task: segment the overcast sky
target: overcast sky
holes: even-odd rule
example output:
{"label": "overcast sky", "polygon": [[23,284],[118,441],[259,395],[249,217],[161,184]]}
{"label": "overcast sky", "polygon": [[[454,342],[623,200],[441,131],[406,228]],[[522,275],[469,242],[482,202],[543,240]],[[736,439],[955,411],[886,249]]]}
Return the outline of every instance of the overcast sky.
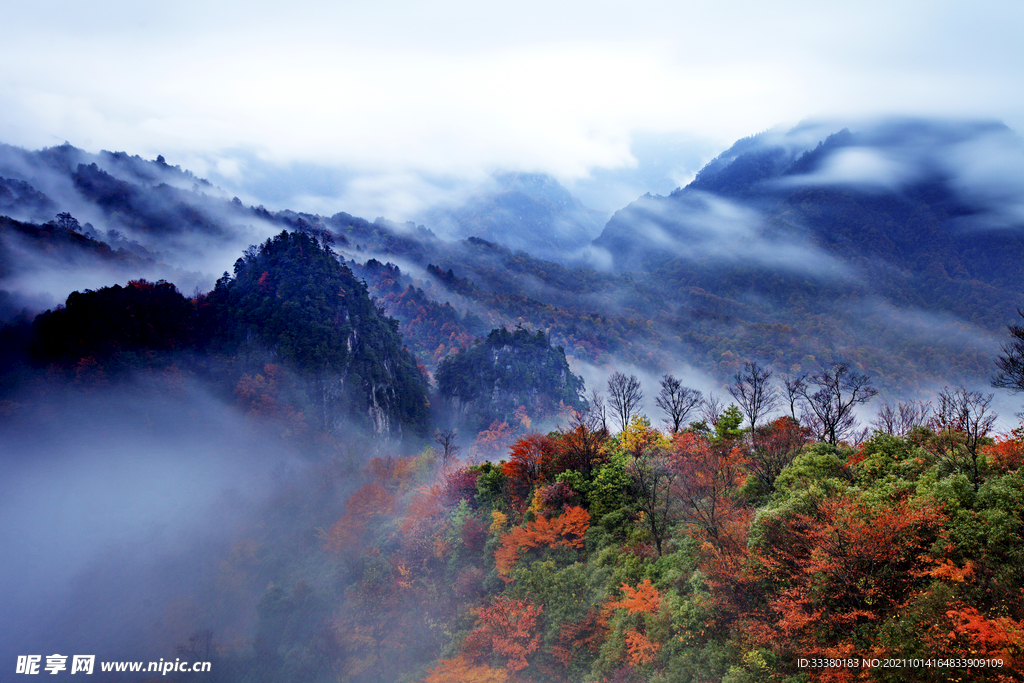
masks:
{"label": "overcast sky", "polygon": [[[183,0],[158,4],[124,0],[40,0],[25,4],[5,1],[0,49],[0,141],[35,149],[68,141],[89,151],[122,150],[149,158],[162,153],[170,161],[226,183],[271,164],[298,170],[287,181],[309,177],[308,205],[343,196],[365,215],[376,208],[395,219],[426,201],[422,194],[501,169],[550,172],[569,186],[586,187],[585,179],[636,165],[636,140],[689,141],[676,166],[665,171],[683,182],[705,161],[739,137],[813,117],[913,114],[996,118],[1021,131],[1024,126],[1024,2],[900,1],[661,2],[418,0],[291,2]],[[290,187],[288,199],[302,199],[303,187]]]}

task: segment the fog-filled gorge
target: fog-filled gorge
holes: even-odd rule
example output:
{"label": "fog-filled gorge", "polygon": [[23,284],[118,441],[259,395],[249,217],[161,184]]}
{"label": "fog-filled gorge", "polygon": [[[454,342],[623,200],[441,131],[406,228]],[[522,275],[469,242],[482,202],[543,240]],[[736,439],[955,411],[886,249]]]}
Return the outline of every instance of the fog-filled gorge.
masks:
{"label": "fog-filled gorge", "polygon": [[[4,424],[4,561],[4,583],[19,589],[5,594],[5,613],[23,615],[5,626],[5,656],[34,650],[90,652],[112,656],[164,656],[175,643],[160,640],[180,638],[182,625],[169,622],[171,602],[216,577],[216,560],[251,520],[277,485],[273,476],[309,466],[296,451],[272,439],[261,427],[196,387],[185,386],[168,396],[142,384],[65,396],[29,415]],[[179,614],[176,619],[198,618],[198,614]],[[215,616],[217,620],[230,619],[230,611]]]}

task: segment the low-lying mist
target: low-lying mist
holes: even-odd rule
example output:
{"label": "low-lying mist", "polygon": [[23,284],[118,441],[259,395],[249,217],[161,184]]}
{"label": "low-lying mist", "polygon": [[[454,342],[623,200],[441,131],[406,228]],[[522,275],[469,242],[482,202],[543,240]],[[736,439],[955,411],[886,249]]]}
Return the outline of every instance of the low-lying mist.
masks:
{"label": "low-lying mist", "polygon": [[0,440],[3,444],[0,546],[4,548],[0,579],[6,588],[0,599],[0,647],[4,661],[13,661],[16,655],[61,653],[96,654],[97,660],[165,658],[196,629],[213,628],[223,640],[227,632],[246,639],[257,596],[215,590],[222,560],[243,529],[256,524],[258,509],[289,479],[309,470],[311,463],[282,439],[214,398],[198,386],[186,384],[171,394],[156,395],[143,381],[115,389],[70,392],[36,406],[28,402],[6,405],[9,419],[0,423]]}

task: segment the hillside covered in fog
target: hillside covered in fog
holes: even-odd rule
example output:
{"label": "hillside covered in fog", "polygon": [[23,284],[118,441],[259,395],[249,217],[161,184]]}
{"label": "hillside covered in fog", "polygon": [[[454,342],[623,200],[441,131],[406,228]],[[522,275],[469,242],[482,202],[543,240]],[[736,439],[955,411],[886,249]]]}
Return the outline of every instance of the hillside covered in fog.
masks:
{"label": "hillside covered in fog", "polygon": [[[399,324],[408,347],[428,369],[457,347],[499,325],[520,322],[545,331],[576,362],[606,366],[618,359],[656,374],[685,363],[721,381],[750,358],[797,374],[842,359],[871,371],[886,390],[904,396],[946,380],[986,383],[1002,332],[1024,302],[1020,282],[1022,181],[1019,175],[1020,137],[997,123],[891,119],[852,128],[809,123],[789,131],[771,131],[740,141],[706,166],[689,185],[667,196],[644,196],[615,214],[589,247],[585,242],[583,210],[556,184],[533,177],[504,177],[501,192],[473,197],[464,207],[434,214],[438,224],[418,226],[360,219],[344,213],[327,216],[245,207],[184,170],[122,154],[90,155],[68,146],[32,153],[5,147],[2,163],[5,214],[20,223],[4,223],[1,284],[7,317],[24,306],[36,310],[62,302],[69,292],[137,278],[167,279],[186,293],[208,290],[241,250],[281,229],[327,231],[341,255]],[[60,212],[70,213],[82,228],[72,239],[36,228]],[[524,249],[528,235],[548,236],[541,260]]]}
{"label": "hillside covered in fog", "polygon": [[[1,624],[2,656],[90,647],[103,657],[212,660],[213,670],[180,681],[396,681],[589,682],[903,680],[860,663],[889,658],[974,662],[915,667],[922,680],[1019,680],[1024,657],[1023,436],[1018,427],[1024,274],[1024,140],[1001,123],[893,118],[861,123],[810,123],[740,139],[669,196],[644,194],[606,220],[543,174],[496,174],[461,204],[438,204],[417,223],[251,206],[176,165],[122,153],[89,153],[67,144],[36,151],[0,146],[0,441],[10,445],[0,465],[11,486],[0,541],[20,559],[1,568],[27,590],[1,599],[0,610],[24,611],[25,625]],[[802,660],[845,662],[809,670]]]}

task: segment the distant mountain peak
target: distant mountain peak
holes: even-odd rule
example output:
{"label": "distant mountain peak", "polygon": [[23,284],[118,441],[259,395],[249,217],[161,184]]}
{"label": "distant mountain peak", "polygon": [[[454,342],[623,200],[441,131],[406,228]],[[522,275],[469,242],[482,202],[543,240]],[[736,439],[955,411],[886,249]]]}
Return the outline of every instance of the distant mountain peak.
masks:
{"label": "distant mountain peak", "polygon": [[461,205],[438,207],[418,219],[450,239],[463,239],[474,237],[502,244],[514,250],[523,250],[541,258],[557,261],[565,261],[589,243],[602,229],[607,215],[586,207],[553,177],[541,173],[499,172],[492,175],[492,182],[467,198]]}

